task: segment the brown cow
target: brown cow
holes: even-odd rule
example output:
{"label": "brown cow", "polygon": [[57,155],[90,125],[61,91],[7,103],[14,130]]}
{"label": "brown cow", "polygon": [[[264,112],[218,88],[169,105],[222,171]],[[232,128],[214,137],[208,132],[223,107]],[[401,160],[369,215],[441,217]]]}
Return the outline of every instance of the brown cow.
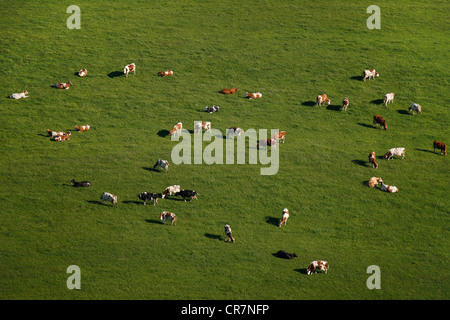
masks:
{"label": "brown cow", "polygon": [[378,168],[378,163],[377,165],[376,159],[375,152],[371,152],[369,155],[369,162],[372,163],[372,167],[377,168]]}
{"label": "brown cow", "polygon": [[387,132],[387,126],[386,122],[384,118],[378,115],[374,115],[373,118],[373,126],[377,125],[378,123],[381,127],[382,125]]}
{"label": "brown cow", "polygon": [[236,94],[234,93],[238,92],[238,88],[228,88],[230,89],[224,88],[226,89],[222,89],[220,92],[220,93],[225,94]]}
{"label": "brown cow", "polygon": [[442,150],[441,151],[440,155],[441,153],[442,155],[442,151],[444,151],[444,156],[448,155],[447,154],[447,146],[443,143],[439,141],[433,141],[433,145],[434,151],[434,153],[436,149]]}

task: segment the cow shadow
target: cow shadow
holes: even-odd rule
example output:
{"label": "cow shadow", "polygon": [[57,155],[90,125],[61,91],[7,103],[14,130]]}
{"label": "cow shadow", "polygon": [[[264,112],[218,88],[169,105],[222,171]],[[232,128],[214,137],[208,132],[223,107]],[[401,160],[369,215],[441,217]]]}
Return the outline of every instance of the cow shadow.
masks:
{"label": "cow shadow", "polygon": [[266,223],[271,224],[278,227],[279,225],[280,220],[279,219],[274,217],[266,216],[265,219]]}
{"label": "cow shadow", "polygon": [[222,240],[222,236],[221,235],[217,235],[208,233],[203,234],[206,235],[204,236],[210,239],[216,240],[220,240],[218,241]]}
{"label": "cow shadow", "polygon": [[302,274],[305,274],[306,276],[307,272],[307,268],[304,268],[300,269],[295,269],[293,270]]}
{"label": "cow shadow", "polygon": [[108,75],[108,77],[113,78],[117,77],[122,76],[124,75],[123,71],[112,71],[114,72],[110,72]]}
{"label": "cow shadow", "polygon": [[406,110],[401,109],[396,111],[400,114],[407,115],[411,115],[411,113],[410,112]]}
{"label": "cow shadow", "polygon": [[352,164],[353,163],[357,165],[359,165],[364,167],[368,167],[367,162],[362,160],[352,160]]}
{"label": "cow shadow", "polygon": [[361,76],[354,76],[352,77],[349,78],[353,80],[363,81],[363,78],[365,77]]}
{"label": "cow shadow", "polygon": [[306,101],[302,103],[301,104],[301,105],[306,106],[312,107],[316,105],[316,102],[314,101]]}
{"label": "cow shadow", "polygon": [[132,200],[126,200],[121,202],[127,204],[133,204],[140,205],[142,204],[143,206],[143,202],[142,201]]}
{"label": "cow shadow", "polygon": [[423,152],[426,152],[436,154],[436,152],[435,151],[423,149],[415,148],[415,150]]}
{"label": "cow shadow", "polygon": [[384,99],[376,99],[374,101],[373,99],[370,103],[372,104],[381,105],[384,103]]}
{"label": "cow shadow", "polygon": [[156,134],[159,136],[164,138],[165,137],[169,135],[170,133],[170,131],[166,130],[161,130]]}
{"label": "cow shadow", "polygon": [[155,220],[147,219],[145,221],[148,223],[158,224],[162,224],[163,223],[159,220]]}
{"label": "cow shadow", "polygon": [[99,200],[87,200],[88,203],[99,205],[103,206],[107,206],[109,204],[105,203],[107,202],[103,203]]}
{"label": "cow shadow", "polygon": [[375,129],[376,128],[372,126],[374,125],[370,125],[363,123],[356,123],[359,125],[364,127],[369,128]]}
{"label": "cow shadow", "polygon": [[338,111],[342,110],[341,109],[341,106],[339,105],[328,105],[327,108],[327,110]]}

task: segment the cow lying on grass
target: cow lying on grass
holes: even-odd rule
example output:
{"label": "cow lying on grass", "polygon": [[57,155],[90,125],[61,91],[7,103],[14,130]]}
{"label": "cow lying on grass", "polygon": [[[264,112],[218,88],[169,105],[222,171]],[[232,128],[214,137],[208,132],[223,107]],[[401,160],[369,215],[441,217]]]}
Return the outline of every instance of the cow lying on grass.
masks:
{"label": "cow lying on grass", "polygon": [[87,187],[91,186],[91,183],[88,181],[84,181],[78,182],[74,179],[72,179],[71,182],[72,182],[74,187]]}
{"label": "cow lying on grass", "polygon": [[309,266],[307,270],[307,274],[309,275],[313,273],[317,273],[318,271],[322,271],[326,274],[328,270],[329,264],[327,261],[320,260],[318,261],[312,261]]}
{"label": "cow lying on grass", "polygon": [[277,257],[285,259],[292,259],[296,257],[298,257],[295,253],[291,253],[293,254],[287,252],[283,250],[279,250],[276,254]]}

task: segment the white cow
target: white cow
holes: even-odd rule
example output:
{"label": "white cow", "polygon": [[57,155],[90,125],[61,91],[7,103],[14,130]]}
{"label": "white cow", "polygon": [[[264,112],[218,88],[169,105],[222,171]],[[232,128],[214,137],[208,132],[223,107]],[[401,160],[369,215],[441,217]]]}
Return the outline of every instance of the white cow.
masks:
{"label": "white cow", "polygon": [[284,224],[286,226],[287,219],[288,219],[290,215],[289,212],[287,208],[284,208],[282,212],[282,219],[279,224],[279,228],[280,227]]}
{"label": "white cow", "polygon": [[409,108],[409,112],[413,111],[412,112],[412,113],[417,112],[415,113],[421,114],[421,106],[418,104],[414,103],[413,102]]}
{"label": "white cow", "polygon": [[28,92],[29,91],[25,91],[21,93],[14,93],[10,95],[10,98],[15,99],[27,98],[30,96],[27,96]]}
{"label": "white cow", "polygon": [[118,206],[117,196],[107,192],[104,192],[101,197],[101,203],[103,203],[105,201],[111,202],[113,206]]}
{"label": "white cow", "polygon": [[384,103],[387,107],[387,105],[389,102],[393,102],[394,100],[395,93],[389,93],[385,95]]}
{"label": "white cow", "polygon": [[384,155],[384,159],[388,159],[389,160],[393,158],[395,156],[402,156],[402,159],[406,158],[405,157],[405,148],[390,148],[387,153]]}
{"label": "white cow", "polygon": [[398,188],[397,187],[384,184],[385,183],[381,181],[381,188],[379,188],[383,191],[385,191],[391,193],[395,193],[399,192]]}
{"label": "white cow", "polygon": [[376,69],[373,69],[369,70],[364,70],[363,75],[363,81],[366,81],[366,79],[375,78],[375,76],[379,77],[379,73],[374,70]]}
{"label": "white cow", "polygon": [[135,63],[132,63],[124,67],[124,74],[125,74],[127,78],[129,76],[127,75],[131,72],[135,72],[133,73],[136,74],[136,67]]}
{"label": "white cow", "polygon": [[171,195],[181,191],[181,189],[180,185],[173,185],[168,187],[167,187],[163,193],[162,196],[163,200],[165,198],[168,193],[170,197]]}
{"label": "white cow", "polygon": [[153,169],[157,169],[155,168],[160,167],[164,168],[166,173],[168,172],[168,168],[170,164],[167,160],[160,159],[159,158],[155,164],[154,163]]}

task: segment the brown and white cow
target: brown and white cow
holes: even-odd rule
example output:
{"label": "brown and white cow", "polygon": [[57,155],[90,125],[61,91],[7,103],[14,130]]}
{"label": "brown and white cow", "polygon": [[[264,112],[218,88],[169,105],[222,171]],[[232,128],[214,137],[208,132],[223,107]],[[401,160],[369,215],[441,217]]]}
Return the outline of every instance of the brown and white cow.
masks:
{"label": "brown and white cow", "polygon": [[53,138],[59,136],[65,135],[65,132],[63,132],[51,131],[49,128],[47,131],[46,129],[46,133],[49,134],[47,135]]}
{"label": "brown and white cow", "polygon": [[220,93],[225,94],[234,94],[239,91],[238,88],[225,88],[221,90]]}
{"label": "brown and white cow", "polygon": [[69,130],[66,134],[55,136],[53,138],[54,141],[65,141],[70,139],[71,133]]}
{"label": "brown and white cow", "polygon": [[168,170],[170,163],[166,160],[160,159],[159,158],[155,164],[154,163],[153,169],[156,169],[157,167],[161,167],[165,169],[165,173],[169,172],[168,171]]}
{"label": "brown and white cow", "polygon": [[387,153],[384,155],[384,159],[390,160],[391,159],[395,156],[401,156],[403,160],[405,157],[405,153],[406,149],[404,148],[390,148]]}
{"label": "brown and white cow", "polygon": [[231,137],[236,136],[238,138],[242,135],[243,131],[241,128],[237,127],[231,127],[227,129],[227,131],[226,136],[228,140]]}
{"label": "brown and white cow", "polygon": [[383,183],[385,182],[381,181],[381,186],[380,190],[385,191],[391,193],[398,193],[399,191],[397,187],[395,186],[387,185]]}
{"label": "brown and white cow", "polygon": [[157,74],[160,76],[164,77],[168,76],[172,76],[173,75],[173,71],[172,70],[169,70],[165,71],[161,71]]}
{"label": "brown and white cow", "polygon": [[107,192],[104,192],[101,197],[101,203],[106,202],[104,201],[111,202],[113,207],[116,206],[117,208],[118,204],[117,196]]}
{"label": "brown and white cow", "polygon": [[263,97],[261,96],[263,95],[259,92],[253,93],[246,92],[246,97],[248,97],[248,99],[255,99]]}
{"label": "brown and white cow", "polygon": [[87,76],[87,69],[82,69],[78,72],[78,76],[80,77],[83,77]]}
{"label": "brown and white cow", "polygon": [[286,208],[284,208],[282,212],[282,218],[279,224],[279,228],[280,227],[284,224],[286,226],[287,219],[288,219],[290,215],[288,209]]}
{"label": "brown and white cow", "polygon": [[80,132],[86,131],[90,129],[90,125],[86,124],[81,126],[75,125],[75,130],[79,131]]}
{"label": "brown and white cow", "polygon": [[280,131],[275,133],[274,134],[272,137],[273,140],[278,140],[283,142],[283,143],[285,142],[286,132],[284,131]]}
{"label": "brown and white cow", "polygon": [[170,197],[173,194],[175,194],[181,191],[181,189],[180,185],[171,185],[173,186],[168,186],[164,191],[162,195],[163,200],[167,195],[167,193]]}
{"label": "brown and white cow", "polygon": [[393,93],[389,93],[385,95],[384,102],[383,102],[387,107],[387,104],[394,101],[395,93],[391,92]]}
{"label": "brown and white cow", "polygon": [[132,63],[124,67],[124,73],[128,78],[128,74],[132,72],[134,72],[135,75],[136,73],[136,67],[135,63]]}
{"label": "brown and white cow", "polygon": [[329,106],[331,102],[330,101],[326,94],[322,94],[317,97],[317,105],[321,106],[323,103],[327,102],[327,103]]}
{"label": "brown and white cow", "polygon": [[233,244],[235,242],[235,238],[233,237],[231,228],[227,223],[224,227],[225,237],[225,241],[224,239],[225,243],[229,238]]}
{"label": "brown and white cow", "polygon": [[381,177],[372,177],[368,182],[368,186],[371,188],[375,188],[373,187],[378,186],[378,184],[382,182],[382,181]]}
{"label": "brown and white cow", "polygon": [[370,153],[368,158],[370,163],[372,163],[372,167],[377,168],[378,168],[378,163],[377,165],[376,159],[375,152],[372,152]]}
{"label": "brown and white cow", "polygon": [[377,124],[384,127],[384,128],[387,132],[387,126],[386,122],[384,118],[378,115],[374,115],[373,118],[373,126],[375,127]]}
{"label": "brown and white cow", "polygon": [[66,89],[66,90],[70,88],[71,85],[73,85],[70,81],[66,83],[59,82],[54,85],[55,88],[62,89]]}
{"label": "brown and white cow", "polygon": [[411,112],[411,110],[413,115],[415,111],[417,114],[421,114],[421,106],[419,104],[413,103],[412,103],[409,108],[408,111]]}
{"label": "brown and white cow", "polygon": [[433,145],[434,151],[434,153],[436,149],[441,150],[440,154],[442,154],[442,152],[444,152],[444,156],[448,155],[447,154],[447,148],[446,144],[442,143],[444,142],[437,141],[433,141]]}
{"label": "brown and white cow", "polygon": [[205,131],[211,130],[211,122],[197,122],[195,125],[194,129],[194,133],[201,133],[203,129],[204,130],[207,130]]}
{"label": "brown and white cow", "polygon": [[346,97],[345,97],[342,103],[342,111],[347,111],[347,110],[349,103],[349,99]]}
{"label": "brown and white cow", "polygon": [[177,221],[177,217],[174,213],[166,211],[163,211],[160,215],[159,217],[162,222],[163,220],[163,223],[164,225],[166,220],[170,220],[172,226],[176,225]]}
{"label": "brown and white cow", "polygon": [[366,79],[375,78],[375,76],[379,77],[379,73],[374,70],[376,69],[373,69],[369,70],[364,70],[363,75],[363,81],[366,81]]}
{"label": "brown and white cow", "polygon": [[277,140],[273,139],[262,139],[264,140],[260,140],[257,144],[257,149],[259,149],[261,147],[265,147],[267,150],[267,146],[271,146],[272,148],[276,148],[276,146]]}
{"label": "brown and white cow", "polygon": [[309,275],[313,273],[317,273],[319,271],[324,271],[324,272],[326,275],[329,267],[329,263],[326,261],[321,260],[317,260],[311,262],[307,270],[307,274]]}
{"label": "brown and white cow", "polygon": [[181,132],[183,127],[181,122],[180,122],[176,124],[170,132],[169,135],[170,136],[174,134],[175,136],[181,134]]}
{"label": "brown and white cow", "polygon": [[10,98],[13,99],[18,99],[27,98],[30,96],[27,96],[28,92],[28,90],[27,92],[26,90],[21,93],[14,93],[10,95]]}

